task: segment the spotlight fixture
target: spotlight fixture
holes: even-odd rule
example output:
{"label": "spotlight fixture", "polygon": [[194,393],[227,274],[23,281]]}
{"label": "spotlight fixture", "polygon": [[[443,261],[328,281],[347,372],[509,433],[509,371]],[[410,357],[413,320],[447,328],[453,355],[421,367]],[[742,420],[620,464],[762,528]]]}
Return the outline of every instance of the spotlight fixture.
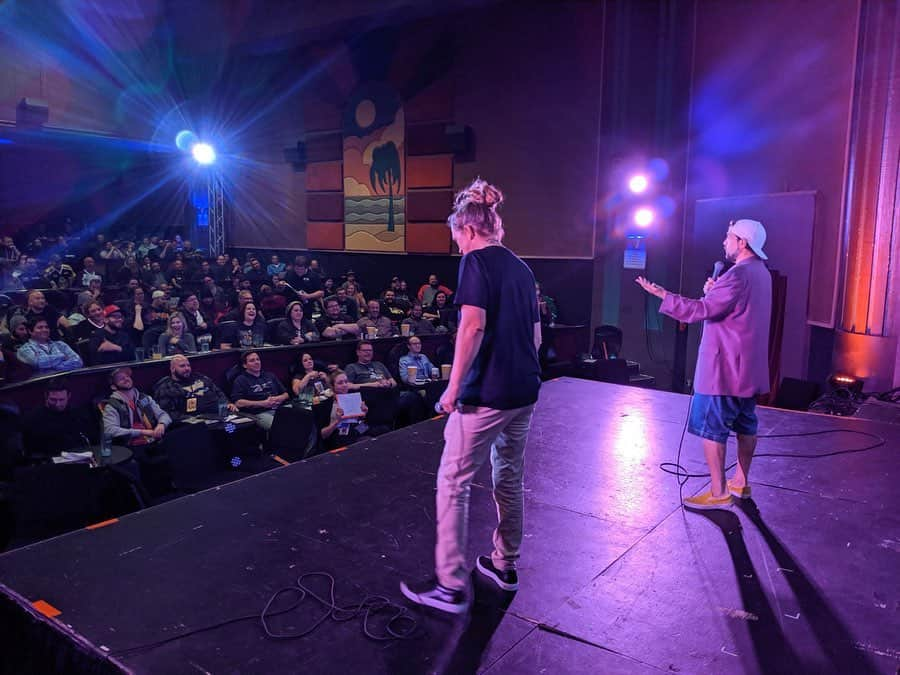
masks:
{"label": "spotlight fixture", "polygon": [[207,143],[201,142],[194,144],[191,148],[191,153],[196,162],[201,165],[209,165],[215,162],[216,158],[216,153],[212,146]]}
{"label": "spotlight fixture", "polygon": [[639,207],[634,213],[633,219],[635,224],[644,228],[648,227],[655,221],[655,213],[650,207]]}
{"label": "spotlight fixture", "polygon": [[635,194],[641,194],[645,192],[649,186],[649,179],[643,174],[635,174],[628,179],[628,187],[631,192]]}

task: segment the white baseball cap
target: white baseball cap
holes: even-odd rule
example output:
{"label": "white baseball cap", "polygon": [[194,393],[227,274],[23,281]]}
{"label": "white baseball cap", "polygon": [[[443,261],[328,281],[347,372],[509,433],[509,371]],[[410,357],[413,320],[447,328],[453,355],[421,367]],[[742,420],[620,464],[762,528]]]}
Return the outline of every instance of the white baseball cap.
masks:
{"label": "white baseball cap", "polygon": [[751,250],[760,258],[764,261],[768,259],[767,255],[762,251],[766,240],[766,231],[761,222],[749,219],[741,219],[734,222],[730,227],[731,231],[738,237],[746,241]]}

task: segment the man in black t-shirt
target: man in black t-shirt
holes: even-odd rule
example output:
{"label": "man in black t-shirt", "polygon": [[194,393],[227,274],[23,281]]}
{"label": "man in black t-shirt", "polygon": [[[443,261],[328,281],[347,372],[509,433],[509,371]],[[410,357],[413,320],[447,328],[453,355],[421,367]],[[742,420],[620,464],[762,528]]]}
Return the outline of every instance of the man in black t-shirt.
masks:
{"label": "man in black t-shirt", "polygon": [[267,431],[271,429],[274,420],[275,410],[288,399],[288,395],[283,385],[273,373],[266,371],[262,371],[261,360],[258,352],[253,351],[242,354],[241,360],[245,371],[236,378],[232,390],[232,400],[239,410],[255,419],[258,426]]}
{"label": "man in black t-shirt", "polygon": [[135,351],[127,330],[124,329],[124,312],[116,305],[109,305],[104,308],[105,322],[105,327],[94,332],[89,341],[90,365],[94,365],[130,361],[135,360]]}
{"label": "man in black t-shirt", "polygon": [[333,295],[325,300],[325,314],[316,321],[316,328],[323,339],[341,339],[346,336],[355,337],[359,335],[360,329],[358,325],[349,316],[341,313],[339,302]]}
{"label": "man in black t-shirt", "polygon": [[294,293],[294,297],[287,300],[297,299],[304,303],[304,314],[310,317],[314,314],[314,303],[323,298],[324,293],[319,275],[309,270],[306,256],[296,256],[293,269],[286,274],[285,280],[289,287]]}
{"label": "man in black t-shirt", "polygon": [[516,567],[521,543],[524,505],[523,475],[524,449],[540,384],[538,353],[541,333],[532,273],[525,263],[500,244],[504,232],[497,209],[503,198],[499,190],[479,178],[457,196],[450,222],[452,236],[462,254],[455,302],[461,310],[449,386],[439,402],[443,411],[450,414],[444,431],[445,443],[437,478],[437,505],[436,578],[420,584],[401,583],[401,590],[411,601],[453,613],[462,613],[469,607],[468,588],[469,573],[465,557],[468,505],[472,479],[488,456],[493,467],[494,495],[499,518],[491,556],[479,556],[475,564],[480,573],[503,590],[513,591],[519,588]]}

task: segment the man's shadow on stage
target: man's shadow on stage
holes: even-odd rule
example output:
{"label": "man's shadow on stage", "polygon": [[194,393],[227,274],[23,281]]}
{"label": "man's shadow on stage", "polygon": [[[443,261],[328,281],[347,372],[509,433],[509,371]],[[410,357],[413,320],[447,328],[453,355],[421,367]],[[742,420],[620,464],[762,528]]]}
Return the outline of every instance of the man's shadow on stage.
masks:
{"label": "man's shadow on stage", "polygon": [[[717,526],[723,535],[732,559],[745,611],[755,616],[746,621],[753,652],[763,673],[831,672],[840,673],[868,673],[876,670],[869,658],[855,647],[853,637],[814,584],[809,580],[800,564],[764,521],[753,499],[735,500],[736,506],[757,528],[776,560],[795,597],[801,615],[812,631],[820,650],[828,660],[824,663],[819,659],[812,663],[798,654],[786,639],[781,622],[784,618],[776,616],[769,603],[744,541],[741,522],[736,514],[728,510],[715,510],[696,512]],[[736,641],[741,642],[744,636],[733,630]]]}

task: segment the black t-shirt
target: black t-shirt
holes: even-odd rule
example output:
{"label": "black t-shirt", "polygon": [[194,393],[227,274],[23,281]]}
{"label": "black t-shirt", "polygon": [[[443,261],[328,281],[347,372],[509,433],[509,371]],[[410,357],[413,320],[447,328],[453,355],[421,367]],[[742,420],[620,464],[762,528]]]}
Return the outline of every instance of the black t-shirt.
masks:
{"label": "black t-shirt", "polygon": [[266,330],[266,324],[256,321],[250,328],[243,323],[230,324],[225,326],[222,331],[222,335],[220,339],[220,344],[229,344],[235,348],[254,346],[260,346],[264,343]]}
{"label": "black t-shirt", "polygon": [[461,403],[500,409],[510,409],[532,404],[537,400],[540,383],[540,367],[534,343],[534,324],[539,321],[533,274],[526,264],[504,246],[489,246],[464,255],[460,263],[457,290],[454,300],[458,306],[469,305],[483,308],[486,312],[486,326],[481,346],[463,383],[460,397]]}
{"label": "black t-shirt", "polygon": [[327,315],[323,315],[318,319],[316,320],[315,325],[319,333],[323,334],[326,329],[339,324],[344,324],[357,323],[345,314],[340,314],[337,319],[332,319]]}
{"label": "black t-shirt", "polygon": [[[302,275],[293,270],[286,275],[285,280],[291,287],[297,291],[303,291],[309,294],[322,290],[321,278],[316,274],[308,270]],[[313,301],[306,301],[304,304],[304,312],[307,316],[311,316],[314,310]],[[296,294],[291,294],[293,298],[300,299]],[[289,294],[291,289],[286,289]]]}
{"label": "black t-shirt", "polygon": [[236,401],[241,399],[251,401],[262,401],[271,396],[277,396],[286,392],[285,388],[273,373],[266,371],[261,371],[260,376],[256,377],[245,371],[236,378],[232,390],[232,400]]}
{"label": "black t-shirt", "polygon": [[[122,329],[113,334],[104,328],[94,331],[90,339],[89,348],[91,359],[91,365],[114,363],[135,360],[134,346],[126,330]],[[99,347],[104,340],[111,342],[121,347],[123,351],[99,351]]]}

